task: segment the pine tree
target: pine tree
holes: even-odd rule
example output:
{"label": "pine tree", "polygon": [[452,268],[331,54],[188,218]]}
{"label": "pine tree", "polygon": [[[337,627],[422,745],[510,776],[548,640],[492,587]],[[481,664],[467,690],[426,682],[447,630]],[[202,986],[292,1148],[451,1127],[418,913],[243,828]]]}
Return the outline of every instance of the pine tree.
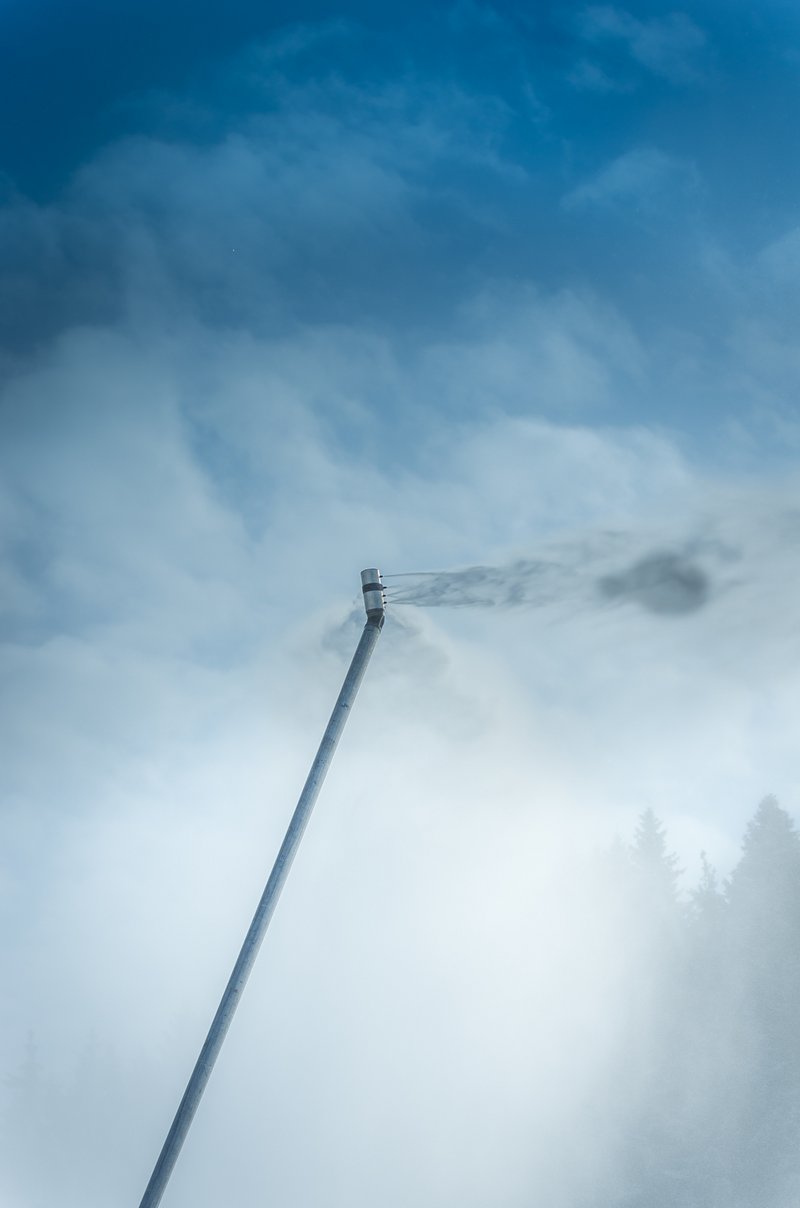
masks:
{"label": "pine tree", "polygon": [[700,880],[683,909],[678,901],[678,860],[669,852],[664,828],[650,809],[641,815],[627,858],[634,884],[626,891],[631,908],[620,927],[631,955],[630,1017],[616,1083],[628,1096],[614,1208],[672,1208],[683,1204],[708,1208],[786,1208],[800,1201],[800,834],[773,796],[762,800],[744,838],[741,860],[722,891],[714,868],[703,853]]}
{"label": "pine tree", "polygon": [[800,837],[791,818],[772,796],[763,799],[745,834],[741,859],[727,886],[731,1007],[738,1021],[738,1051],[730,1053],[730,1061],[740,1067],[742,1089],[735,1161],[738,1182],[753,1204],[792,1203],[800,1201],[800,1164],[798,1160],[798,1136],[800,1132],[800,1039],[797,1022],[800,1009]]}
{"label": "pine tree", "polygon": [[624,1190],[619,1199],[620,1207],[640,1208],[681,1203],[685,1181],[682,1108],[683,1094],[683,960],[682,913],[678,898],[678,859],[668,848],[665,828],[651,808],[640,815],[629,854],[633,882],[625,934],[632,953],[629,1016],[620,1086],[627,1080],[634,1089],[626,1129],[620,1174]]}
{"label": "pine tree", "polygon": [[691,909],[690,914],[696,917],[719,917],[724,904],[724,900],[719,887],[719,883],[716,871],[708,859],[706,852],[702,850],[700,854],[701,864],[701,874],[697,887],[691,892],[690,899]]}
{"label": "pine tree", "polygon": [[753,921],[757,919],[767,924],[770,932],[778,920],[785,917],[786,909],[795,910],[798,904],[798,879],[800,875],[800,837],[790,816],[779,805],[776,798],[770,794],[762,800],[753,819],[748,825],[742,849],[742,857],[730,879],[727,895],[732,906]]}
{"label": "pine tree", "polygon": [[697,887],[690,892],[686,915],[693,949],[701,960],[712,954],[707,950],[713,947],[718,949],[720,941],[720,931],[723,924],[727,903],[719,884],[718,876],[705,851],[700,853],[701,865],[701,872]]}
{"label": "pine tree", "polygon": [[677,867],[678,863],[676,854],[668,852],[665,827],[649,807],[640,815],[631,850],[632,865],[636,874],[642,896],[656,911],[671,914],[676,911],[678,900],[678,881],[683,871]]}

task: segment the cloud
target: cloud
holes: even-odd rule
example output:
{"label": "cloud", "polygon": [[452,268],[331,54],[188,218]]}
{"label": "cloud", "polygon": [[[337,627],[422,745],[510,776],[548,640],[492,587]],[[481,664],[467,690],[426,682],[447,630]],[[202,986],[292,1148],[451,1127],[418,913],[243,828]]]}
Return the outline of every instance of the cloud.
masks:
{"label": "cloud", "polygon": [[613,74],[605,70],[596,63],[582,56],[567,73],[567,79],[576,89],[600,94],[607,93],[624,93],[633,91],[635,87],[635,82],[629,79],[622,79],[619,74]]}
{"label": "cloud", "polygon": [[[653,335],[608,289],[573,280],[552,288],[520,259],[520,229],[543,245],[571,207],[540,227],[531,179],[502,140],[509,113],[455,88],[428,92],[415,110],[411,89],[332,85],[282,94],[283,105],[200,147],[143,137],[110,148],[82,171],[62,201],[38,209],[17,197],[5,215],[5,256],[23,244],[36,286],[11,272],[5,305],[21,322],[2,386],[3,755],[2,932],[10,972],[0,1004],[3,1068],[19,1074],[33,1030],[46,1116],[24,1120],[8,1155],[9,1196],[84,1208],[132,1201],[141,1192],[358,638],[358,570],[533,563],[554,546],[595,556],[599,532],[622,532],[624,550],[603,552],[585,582],[595,605],[600,579],[615,598],[589,610],[559,588],[541,611],[391,613],[299,860],[171,1189],[176,1206],[295,1197],[301,1202],[447,1205],[528,1202],[532,1183],[552,1205],[575,1203],[574,1136],[593,1137],[576,1182],[606,1187],[616,1127],[587,1119],[603,1092],[606,1056],[623,1037],[629,974],[609,900],[595,878],[594,852],[649,804],[665,817],[687,864],[701,841],[724,870],[766,777],[796,810],[797,589],[794,468],[744,480],[722,435],[705,459],[652,417],[655,397],[712,396],[719,364],[693,331]],[[690,188],[692,174],[663,153],[639,149],[578,189],[572,213]],[[744,400],[758,398],[770,344],[753,338],[723,359]],[[703,596],[696,566],[709,578],[708,601],[671,624],[651,614],[655,606]],[[491,258],[506,237],[516,258]]]}
{"label": "cloud", "polygon": [[682,209],[685,204],[698,194],[700,182],[696,169],[690,164],[651,147],[639,147],[626,152],[613,160],[588,179],[565,195],[563,205],[568,209],[580,209],[594,207],[638,212],[650,216],[673,212],[676,206]]}
{"label": "cloud", "polygon": [[[28,527],[35,548],[9,557],[25,588],[6,638],[5,782],[15,808],[4,818],[5,907],[18,926],[6,949],[27,971],[3,1003],[6,1068],[14,1069],[30,1028],[47,1076],[61,1087],[47,1130],[31,1134],[65,1206],[129,1199],[141,1190],[339,685],[360,622],[346,622],[361,566],[447,565],[476,553],[488,562],[604,521],[659,535],[714,494],[665,435],[645,430],[596,430],[494,411],[456,425],[417,411],[414,457],[376,456],[368,422],[360,444],[340,438],[370,388],[435,398],[442,361],[424,356],[403,368],[368,330],[303,331],[269,341],[188,321],[158,338],[134,322],[69,334],[4,389],[8,537]],[[500,1178],[507,1197],[523,1196],[533,1163],[542,1184],[567,1203],[563,1141],[582,1120],[588,1087],[602,1085],[604,1055],[616,1041],[625,971],[596,956],[613,948],[612,925],[592,897],[591,852],[647,799],[686,822],[687,835],[724,844],[731,812],[749,813],[768,750],[773,780],[788,775],[795,730],[777,722],[797,688],[786,646],[794,625],[791,581],[776,595],[793,532],[755,516],[748,494],[721,496],[713,511],[721,539],[752,526],[737,568],[746,586],[666,628],[635,608],[585,614],[554,604],[539,624],[508,613],[491,627],[468,618],[388,622],[346,737],[174,1184],[175,1203],[215,1203],[232,1164],[240,1201],[268,1182],[314,1199],[323,1179],[329,1204],[352,1202],[353,1187],[398,1206],[413,1199],[483,1203]],[[451,389],[466,388],[501,338],[525,342],[529,321],[507,331],[505,310],[474,312],[475,357],[450,353]],[[100,1044],[98,1084],[121,1105],[111,1123],[88,1091],[81,1057],[91,1030]],[[763,726],[751,727],[752,689],[782,667]],[[105,1136],[109,1160],[95,1165],[67,1125],[72,1117],[84,1136]],[[558,881],[567,855],[585,869],[586,902]],[[601,1171],[609,1139],[600,1133],[580,1177]],[[298,1135],[316,1154],[297,1176]],[[535,951],[535,977],[516,954]],[[34,1176],[11,1166],[23,1190]],[[523,1145],[534,1120],[541,1141]]]}
{"label": "cloud", "polygon": [[577,18],[576,27],[581,37],[591,44],[602,46],[609,43],[621,43],[632,60],[647,71],[674,84],[685,84],[701,79],[701,57],[706,45],[706,35],[685,13],[674,12],[662,17],[639,19],[627,10],[608,5],[586,7]]}
{"label": "cloud", "polygon": [[[87,333],[65,340],[49,363],[14,386],[9,451],[16,468],[11,488],[41,512],[53,551],[50,575],[37,586],[45,602],[58,592],[77,602],[58,609],[44,633],[6,645],[5,669],[12,677],[14,759],[3,762],[21,808],[14,829],[6,819],[4,848],[20,857],[6,900],[22,902],[39,876],[48,880],[47,903],[29,917],[19,945],[35,952],[21,996],[3,1006],[13,1035],[32,1026],[48,1078],[60,1081],[64,1109],[55,1108],[44,1151],[64,1205],[128,1196],[142,1183],[161,1127],[267,861],[343,668],[342,656],[320,648],[321,612],[338,607],[328,566],[338,561],[345,599],[359,547],[378,545],[395,520],[390,475],[371,481],[367,465],[343,465],[318,437],[283,431],[279,410],[249,412],[248,368],[240,354],[229,357],[216,433],[265,472],[285,476],[260,539],[247,539],[230,504],[195,456],[180,400],[198,347],[189,328],[179,365],[162,351],[161,374],[175,389],[155,392],[153,353],[144,361],[135,341]],[[489,913],[469,896],[470,869],[486,835],[485,795],[502,787],[511,833],[531,828],[515,769],[498,782],[486,752],[456,774],[442,762],[441,736],[452,752],[481,735],[498,754],[519,743],[469,687],[469,669],[441,633],[422,633],[438,658],[439,673],[402,627],[387,627],[384,658],[359,703],[359,727],[342,755],[305,869],[299,868],[270,948],[269,976],[249,989],[252,996],[194,1149],[186,1148],[185,1193],[195,1205],[218,1194],[216,1176],[203,1157],[211,1144],[261,1155],[251,1166],[235,1163],[242,1198],[270,1171],[274,1187],[284,1186],[297,1151],[293,1124],[301,1113],[317,1156],[300,1181],[308,1195],[326,1178],[333,1203],[346,1201],[365,1136],[374,1161],[358,1175],[366,1192],[377,1192],[389,1160],[399,1171],[390,1203],[446,1178],[452,1155],[482,1128],[490,1154],[460,1166],[464,1194],[481,1196],[501,1159],[516,1163],[507,1178],[525,1181],[514,1135],[531,1100],[525,1070],[487,1049],[463,1070],[461,1052],[500,1011],[511,1028],[524,1027],[519,984],[460,998],[475,976],[468,953],[494,948],[494,931],[519,911],[529,890],[530,864],[498,852],[496,874],[506,886]],[[69,1145],[68,1118],[93,1121],[98,1111],[78,1056],[90,1028],[122,1056],[100,1056],[100,1086],[111,1080],[121,1106],[112,1127],[98,1122],[109,1155],[87,1177],[80,1143]],[[422,800],[408,812],[410,783],[394,777],[377,813],[363,809],[410,741],[416,750],[414,776],[440,786],[435,818]],[[230,623],[249,640],[248,658],[207,659],[207,651],[228,641]],[[442,1073],[440,1088],[420,1114],[416,1081],[433,1061]],[[278,1149],[247,1143],[249,1110],[268,1123]],[[27,853],[28,816],[50,818],[48,844]],[[30,402],[37,397],[61,402],[46,439]],[[479,1106],[505,1092],[505,1141]],[[481,678],[502,698],[515,691],[487,662]],[[408,543],[425,511],[405,492]],[[226,1123],[232,1096],[245,1110],[232,1133]],[[424,851],[408,884],[407,843]],[[376,1074],[392,1091],[375,1115]],[[445,845],[461,872],[440,878]],[[434,1148],[428,1139],[437,1116],[450,1121]],[[399,1130],[414,1161],[408,1163],[391,1146]],[[430,1022],[423,1033],[409,1024],[422,1010]],[[261,1026],[282,1042],[264,1047]],[[468,1113],[454,1112],[459,1097],[473,1104]],[[330,1103],[339,1102],[336,1128],[330,1126]],[[113,419],[104,409],[116,383]],[[432,722],[444,705],[445,729]]]}
{"label": "cloud", "polygon": [[[264,329],[301,322],[344,322],[370,314],[396,324],[408,323],[451,293],[445,272],[449,261],[455,273],[463,240],[477,237],[496,221],[480,198],[487,186],[520,178],[519,169],[497,151],[497,143],[510,117],[502,102],[472,98],[457,86],[431,81],[388,81],[361,87],[336,78],[301,85],[273,75],[258,54],[246,56],[246,73],[263,77],[262,93],[233,129],[195,146],[189,140],[131,137],[112,144],[81,168],[57,203],[41,205],[15,194],[0,211],[0,306],[7,356],[14,360],[71,325],[114,321],[136,306],[145,314],[193,311],[201,321]],[[408,268],[437,257],[438,285],[421,298],[412,288]],[[442,179],[452,167],[474,177],[476,188],[456,192]],[[383,287],[388,278],[397,284],[390,294]]]}
{"label": "cloud", "polygon": [[800,228],[792,227],[762,249],[759,255],[760,268],[779,284],[796,287],[800,279]]}

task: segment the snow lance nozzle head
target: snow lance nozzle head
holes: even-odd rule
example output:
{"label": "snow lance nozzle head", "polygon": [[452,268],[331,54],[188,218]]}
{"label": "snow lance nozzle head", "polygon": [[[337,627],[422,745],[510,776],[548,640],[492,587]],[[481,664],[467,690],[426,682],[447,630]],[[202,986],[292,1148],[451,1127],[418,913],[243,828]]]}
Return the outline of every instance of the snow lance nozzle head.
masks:
{"label": "snow lance nozzle head", "polygon": [[368,568],[361,572],[362,589],[367,617],[371,621],[382,624],[385,615],[386,595],[380,572],[377,568]]}

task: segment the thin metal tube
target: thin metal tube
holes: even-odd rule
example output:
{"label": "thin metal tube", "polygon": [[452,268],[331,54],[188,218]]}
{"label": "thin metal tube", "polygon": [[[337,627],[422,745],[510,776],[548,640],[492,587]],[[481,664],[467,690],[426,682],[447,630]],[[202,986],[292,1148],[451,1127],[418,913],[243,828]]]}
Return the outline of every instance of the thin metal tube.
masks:
{"label": "thin metal tube", "polygon": [[368,618],[339,695],[270,875],[207,1036],[140,1204],[140,1208],[157,1208],[160,1202],[235,1012],[304,832],[382,627],[384,616],[380,613]]}

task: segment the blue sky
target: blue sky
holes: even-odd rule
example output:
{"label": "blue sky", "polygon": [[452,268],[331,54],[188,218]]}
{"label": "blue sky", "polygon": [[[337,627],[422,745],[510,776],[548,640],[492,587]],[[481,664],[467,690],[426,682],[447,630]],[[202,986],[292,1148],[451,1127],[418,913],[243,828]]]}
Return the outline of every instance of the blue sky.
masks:
{"label": "blue sky", "polygon": [[[624,979],[608,951],[611,924],[590,892],[593,854],[651,805],[665,821],[691,886],[703,848],[724,874],[734,865],[744,824],[768,790],[797,816],[798,384],[800,23],[791,4],[361,6],[150,3],[10,2],[0,12],[0,197],[0,565],[3,696],[0,934],[15,974],[0,998],[0,1067],[18,1070],[30,1032],[62,1113],[28,1143],[49,1162],[5,1158],[0,1193],[13,1208],[131,1203],[142,1188],[358,636],[358,571],[376,563],[390,573],[553,558],[565,565],[563,597],[532,610],[394,610],[262,959],[273,972],[258,976],[171,1195],[174,1206],[255,1201],[268,1179],[284,1204],[528,1204],[532,1179],[554,1207],[572,1208],[571,1139],[586,1123],[585,1077],[602,1084],[603,1048],[624,1026]],[[691,557],[710,581],[708,604],[685,617],[662,618],[595,589],[655,550]],[[103,1094],[81,1090],[86,1047],[103,1053]],[[587,900],[564,901],[562,871],[579,863]],[[517,957],[532,944],[553,998]],[[585,1170],[599,1180],[608,1157],[601,1134]],[[233,1194],[218,1150],[243,1157]],[[123,1086],[122,1130],[101,1104]],[[107,1156],[98,1164],[82,1140],[100,1131]],[[548,1038],[555,1030],[570,1061],[556,1068]],[[317,1163],[300,1162],[298,1136],[309,1136]],[[265,1150],[255,1121],[267,1119],[277,1140]],[[263,1019],[282,1043],[264,1044]]]}
{"label": "blue sky", "polygon": [[[695,6],[690,14],[664,6],[538,6],[535,11],[467,4],[376,14],[353,9],[294,11],[294,25],[275,6],[195,6],[191,20],[180,5],[106,9],[95,5],[33,4],[8,9],[3,80],[6,108],[15,113],[1,144],[11,214],[2,253],[12,284],[25,264],[25,291],[7,285],[3,307],[12,350],[71,321],[111,316],[120,303],[118,209],[129,207],[155,237],[168,239],[172,209],[188,206],[200,243],[171,267],[203,318],[241,326],[366,321],[412,352],[432,331],[464,330],[463,304],[482,289],[531,285],[547,294],[574,289],[616,309],[653,361],[648,389],[604,408],[603,419],[657,422],[694,432],[734,416],[758,428],[768,407],[715,369],[758,318],[768,316],[779,331],[792,288],[781,274],[783,240],[793,237],[798,180],[795,140],[797,24],[789,6]],[[304,173],[315,194],[295,211],[268,181],[279,172]],[[236,139],[241,150],[267,148],[277,156],[258,180],[237,178]],[[12,218],[28,196],[37,204],[35,216]],[[42,235],[55,205],[62,229]],[[201,198],[205,172],[213,204]],[[265,222],[252,221],[262,203]]]}

